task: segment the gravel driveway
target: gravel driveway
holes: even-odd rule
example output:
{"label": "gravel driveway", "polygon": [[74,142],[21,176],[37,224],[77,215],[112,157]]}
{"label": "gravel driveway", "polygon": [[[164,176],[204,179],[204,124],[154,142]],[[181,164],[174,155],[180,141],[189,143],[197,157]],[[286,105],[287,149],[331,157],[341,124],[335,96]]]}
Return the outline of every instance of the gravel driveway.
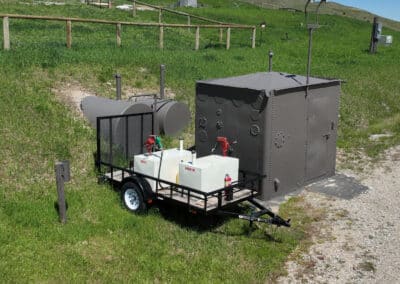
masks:
{"label": "gravel driveway", "polygon": [[400,283],[400,146],[386,152],[384,160],[362,174],[357,174],[350,172],[341,172],[341,174],[354,177],[366,190],[350,199],[332,196],[306,189],[301,193],[305,198],[306,202],[315,207],[325,206],[327,211],[327,217],[317,224],[319,233],[314,239],[314,243],[310,248],[308,252],[295,262],[290,260],[287,264],[288,276],[279,278],[278,283],[299,283],[303,282],[324,283]]}

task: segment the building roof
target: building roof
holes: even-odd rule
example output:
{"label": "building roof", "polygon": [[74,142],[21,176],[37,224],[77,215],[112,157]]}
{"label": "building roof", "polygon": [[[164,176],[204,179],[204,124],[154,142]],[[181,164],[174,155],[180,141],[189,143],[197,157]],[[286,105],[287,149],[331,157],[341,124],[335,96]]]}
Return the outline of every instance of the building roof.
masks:
{"label": "building roof", "polygon": [[[306,86],[306,77],[304,76],[278,72],[261,72],[239,76],[209,80],[199,81],[197,83],[203,84],[224,86],[231,87],[242,88],[254,90],[264,91],[268,92],[274,90],[279,90]],[[309,80],[309,85],[315,85],[322,84],[326,83],[339,82],[338,80],[332,80],[310,77]]]}

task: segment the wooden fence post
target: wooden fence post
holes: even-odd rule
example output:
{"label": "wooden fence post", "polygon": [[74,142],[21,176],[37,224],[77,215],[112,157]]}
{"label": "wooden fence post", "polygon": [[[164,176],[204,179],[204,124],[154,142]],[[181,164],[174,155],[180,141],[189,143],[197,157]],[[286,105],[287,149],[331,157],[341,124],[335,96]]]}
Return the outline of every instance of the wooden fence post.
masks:
{"label": "wooden fence post", "polygon": [[117,46],[120,47],[121,45],[121,23],[118,23],[116,26],[116,36]]}
{"label": "wooden fence post", "polygon": [[[191,20],[190,16],[189,17],[188,15],[187,22],[190,27],[191,24]],[[190,32],[190,28],[189,26],[188,29],[189,33]]]}
{"label": "wooden fence post", "polygon": [[164,28],[161,24],[160,27],[159,42],[160,49],[163,49],[164,47]]}
{"label": "wooden fence post", "polygon": [[375,37],[377,33],[378,23],[378,17],[374,17],[372,28],[371,38],[370,42],[370,46],[369,51],[371,54],[376,53],[377,49],[378,41]]}
{"label": "wooden fence post", "polygon": [[135,16],[136,16],[136,0],[133,0],[132,7],[132,15]]}
{"label": "wooden fence post", "polygon": [[254,49],[256,45],[256,28],[253,28],[252,39],[252,48]]}
{"label": "wooden fence post", "polygon": [[221,27],[219,30],[219,43],[222,44],[223,42],[223,30]]}
{"label": "wooden fence post", "polygon": [[110,0],[108,0],[108,8],[111,9],[112,7],[112,1]]}
{"label": "wooden fence post", "polygon": [[199,50],[200,40],[200,28],[198,25],[196,28],[195,43],[195,50]]}
{"label": "wooden fence post", "polygon": [[66,42],[67,48],[71,48],[72,44],[72,25],[70,20],[67,20],[66,23]]}
{"label": "wooden fence post", "polygon": [[9,19],[8,17],[4,17],[3,20],[3,46],[4,50],[9,50],[10,48],[10,43],[9,26]]}
{"label": "wooden fence post", "polygon": [[70,168],[69,163],[68,161],[64,161],[62,162],[56,162],[55,167],[56,183],[58,199],[57,203],[58,207],[60,221],[62,224],[66,224],[67,218],[66,212],[67,208],[64,189],[64,182],[68,182],[70,179]]}
{"label": "wooden fence post", "polygon": [[231,31],[231,28],[229,27],[227,28],[226,41],[226,49],[229,50],[230,48]]}
{"label": "wooden fence post", "polygon": [[159,9],[159,23],[162,23],[162,9]]}

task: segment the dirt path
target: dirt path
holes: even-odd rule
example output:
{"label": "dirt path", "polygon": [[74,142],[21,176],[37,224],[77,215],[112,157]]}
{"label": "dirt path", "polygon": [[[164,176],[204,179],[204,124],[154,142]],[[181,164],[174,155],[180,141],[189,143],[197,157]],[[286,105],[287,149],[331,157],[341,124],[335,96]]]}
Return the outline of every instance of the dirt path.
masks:
{"label": "dirt path", "polygon": [[324,203],[327,209],[327,218],[316,225],[321,228],[319,236],[314,239],[314,243],[306,254],[297,262],[289,261],[287,264],[288,276],[279,278],[278,283],[299,283],[303,282],[322,283],[400,283],[400,146],[386,152],[384,161],[362,174],[356,174],[349,172],[344,172],[345,175],[354,177],[368,189],[361,194],[351,199],[343,199],[305,190],[302,194],[312,206],[319,207]]}

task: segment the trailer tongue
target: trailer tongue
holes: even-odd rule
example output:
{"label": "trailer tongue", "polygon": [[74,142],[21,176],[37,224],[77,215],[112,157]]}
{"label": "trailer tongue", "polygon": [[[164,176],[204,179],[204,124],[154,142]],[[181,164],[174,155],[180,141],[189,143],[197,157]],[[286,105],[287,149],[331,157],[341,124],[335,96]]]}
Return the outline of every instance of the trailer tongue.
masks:
{"label": "trailer tongue", "polygon": [[[153,112],[101,117],[97,117],[97,143],[96,166],[102,178],[120,189],[122,200],[126,208],[135,213],[143,213],[156,202],[169,202],[186,208],[190,213],[209,215],[223,215],[249,221],[251,226],[254,222],[290,227],[290,220],[285,220],[268,209],[254,198],[258,195],[256,188],[265,177],[255,173],[239,171],[239,159],[232,157],[227,157],[216,155],[211,155],[196,159],[192,151],[184,150],[182,145],[177,149],[162,149],[161,141],[142,125],[153,125]],[[257,210],[248,214],[237,213],[232,210],[233,206],[246,201],[254,205]],[[125,129],[118,135],[119,139],[115,144],[113,132],[114,121],[125,121]],[[225,137],[219,137],[218,143],[229,150],[229,143]],[[125,137],[125,141],[121,141],[120,137]],[[133,151],[141,147],[141,151]],[[153,151],[156,145],[158,151]],[[139,146],[133,144],[140,142]],[[137,130],[132,133],[133,129]]]}

